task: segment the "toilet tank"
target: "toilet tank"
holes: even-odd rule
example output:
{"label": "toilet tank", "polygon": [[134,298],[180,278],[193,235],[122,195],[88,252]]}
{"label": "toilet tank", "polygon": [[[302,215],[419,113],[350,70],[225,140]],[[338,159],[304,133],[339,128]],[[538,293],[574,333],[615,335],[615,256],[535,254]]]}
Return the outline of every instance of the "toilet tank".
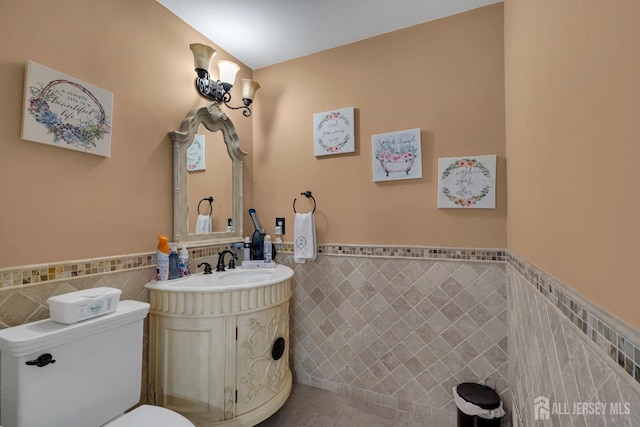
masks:
{"label": "toilet tank", "polygon": [[[70,325],[59,324],[49,319],[0,330],[1,376],[0,425],[4,427],[98,427],[140,402],[142,368],[143,324],[149,309],[149,304],[136,301],[121,301],[116,312]],[[38,367],[38,358],[42,359],[41,366],[48,358],[55,362]]]}

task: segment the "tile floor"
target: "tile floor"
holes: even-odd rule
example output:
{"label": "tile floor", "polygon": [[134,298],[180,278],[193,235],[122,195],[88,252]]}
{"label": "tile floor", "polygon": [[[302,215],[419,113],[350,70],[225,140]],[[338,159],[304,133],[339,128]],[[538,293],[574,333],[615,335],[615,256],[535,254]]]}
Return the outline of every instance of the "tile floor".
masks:
{"label": "tile floor", "polygon": [[359,400],[355,400],[343,395],[297,383],[294,383],[290,397],[282,408],[271,417],[255,427],[365,427],[446,427],[455,425],[455,416],[451,417],[449,412],[442,411],[438,414],[412,414]]}

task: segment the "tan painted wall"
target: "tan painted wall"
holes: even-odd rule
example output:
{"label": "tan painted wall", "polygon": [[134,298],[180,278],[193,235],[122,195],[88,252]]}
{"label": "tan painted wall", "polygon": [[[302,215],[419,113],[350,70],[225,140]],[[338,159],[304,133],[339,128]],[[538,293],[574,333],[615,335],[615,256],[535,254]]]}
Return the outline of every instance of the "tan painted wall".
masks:
{"label": "tan painted wall", "polygon": [[[253,74],[262,87],[255,110],[254,128],[255,180],[255,204],[264,226],[273,234],[275,217],[284,216],[288,220],[285,241],[293,241],[293,198],[299,211],[307,211],[309,206],[300,192],[310,189],[318,202],[316,217],[318,240],[324,243],[381,244],[481,247],[506,247],[506,199],[504,121],[503,4],[497,4],[257,70]],[[498,154],[497,210],[457,210],[436,208],[437,158],[443,156]],[[371,135],[413,128],[421,128],[423,167],[423,179],[373,183],[372,171]],[[356,153],[316,158],[313,153],[313,113],[355,106]]]}
{"label": "tan painted wall", "polygon": [[[68,0],[54,2],[43,0],[26,0],[18,2],[0,2],[0,41],[0,187],[0,267],[154,251],[157,233],[172,234],[172,149],[168,132],[177,128],[190,109],[208,102],[198,96],[193,86],[195,75],[189,42],[213,44],[153,0],[126,1]],[[114,93],[112,154],[109,159],[20,140],[25,64],[29,59]],[[228,112],[235,124],[244,150],[252,152],[252,121],[235,112]],[[237,78],[249,77],[253,71],[243,66]],[[216,59],[232,59],[214,44],[218,52]],[[251,201],[251,187],[244,194]]]}
{"label": "tan painted wall", "polygon": [[[229,110],[248,157],[245,163],[245,207],[256,207],[264,224],[272,235],[275,216],[288,218],[286,241],[293,239],[293,198],[310,188],[318,200],[318,237],[320,242],[481,247],[505,247],[506,209],[502,5],[494,5],[256,71],[255,78],[263,85],[257,96],[253,122]],[[154,250],[156,233],[172,234],[171,144],[166,132],[176,129],[190,108],[206,103],[193,91],[193,65],[188,43],[209,42],[153,0],[105,2],[68,0],[54,4],[40,0],[2,3],[0,11],[5,20],[0,37],[13,42],[0,45],[0,113],[2,134],[0,228],[0,267],[132,253]],[[30,59],[115,93],[111,158],[106,159],[20,140],[20,129],[25,63]],[[497,210],[440,210],[436,209],[437,157],[493,153],[499,156]],[[376,184],[372,181],[370,135],[418,127],[422,129],[423,179]],[[356,107],[356,154],[317,159],[312,152],[312,113],[348,106]],[[238,78],[252,73],[244,67]],[[304,211],[304,200],[299,200],[299,209]],[[219,48],[218,59],[227,56]]]}
{"label": "tan painted wall", "polygon": [[637,126],[640,109],[640,51],[637,46],[640,35],[640,3],[632,0],[618,0],[611,2],[575,0],[505,1],[505,45],[508,177],[508,248],[561,280],[598,305],[636,326],[640,326],[640,293],[635,265],[638,253],[637,243],[640,239],[637,162],[640,157]]}

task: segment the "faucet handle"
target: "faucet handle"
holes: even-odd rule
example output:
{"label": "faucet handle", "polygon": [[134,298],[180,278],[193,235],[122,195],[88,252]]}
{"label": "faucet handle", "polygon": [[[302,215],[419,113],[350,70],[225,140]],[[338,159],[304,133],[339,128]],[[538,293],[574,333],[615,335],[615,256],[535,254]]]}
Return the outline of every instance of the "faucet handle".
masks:
{"label": "faucet handle", "polygon": [[210,266],[210,264],[206,262],[203,262],[197,265],[198,268],[202,266],[203,265],[205,266],[204,270],[204,274],[212,274],[211,264]]}
{"label": "faucet handle", "polygon": [[239,259],[235,253],[232,253],[232,257],[230,259],[228,267],[230,269],[234,269],[236,268],[235,264],[235,260]]}

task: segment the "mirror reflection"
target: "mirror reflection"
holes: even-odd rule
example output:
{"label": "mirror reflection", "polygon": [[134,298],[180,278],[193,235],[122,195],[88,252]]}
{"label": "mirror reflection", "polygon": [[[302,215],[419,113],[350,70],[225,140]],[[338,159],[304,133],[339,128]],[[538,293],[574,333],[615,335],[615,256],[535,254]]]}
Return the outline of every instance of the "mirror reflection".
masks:
{"label": "mirror reflection", "polygon": [[232,188],[232,160],[229,156],[221,132],[209,132],[204,126],[200,124],[197,134],[187,152],[187,229],[189,234],[201,234],[221,232],[226,232],[229,220],[233,223]]}

